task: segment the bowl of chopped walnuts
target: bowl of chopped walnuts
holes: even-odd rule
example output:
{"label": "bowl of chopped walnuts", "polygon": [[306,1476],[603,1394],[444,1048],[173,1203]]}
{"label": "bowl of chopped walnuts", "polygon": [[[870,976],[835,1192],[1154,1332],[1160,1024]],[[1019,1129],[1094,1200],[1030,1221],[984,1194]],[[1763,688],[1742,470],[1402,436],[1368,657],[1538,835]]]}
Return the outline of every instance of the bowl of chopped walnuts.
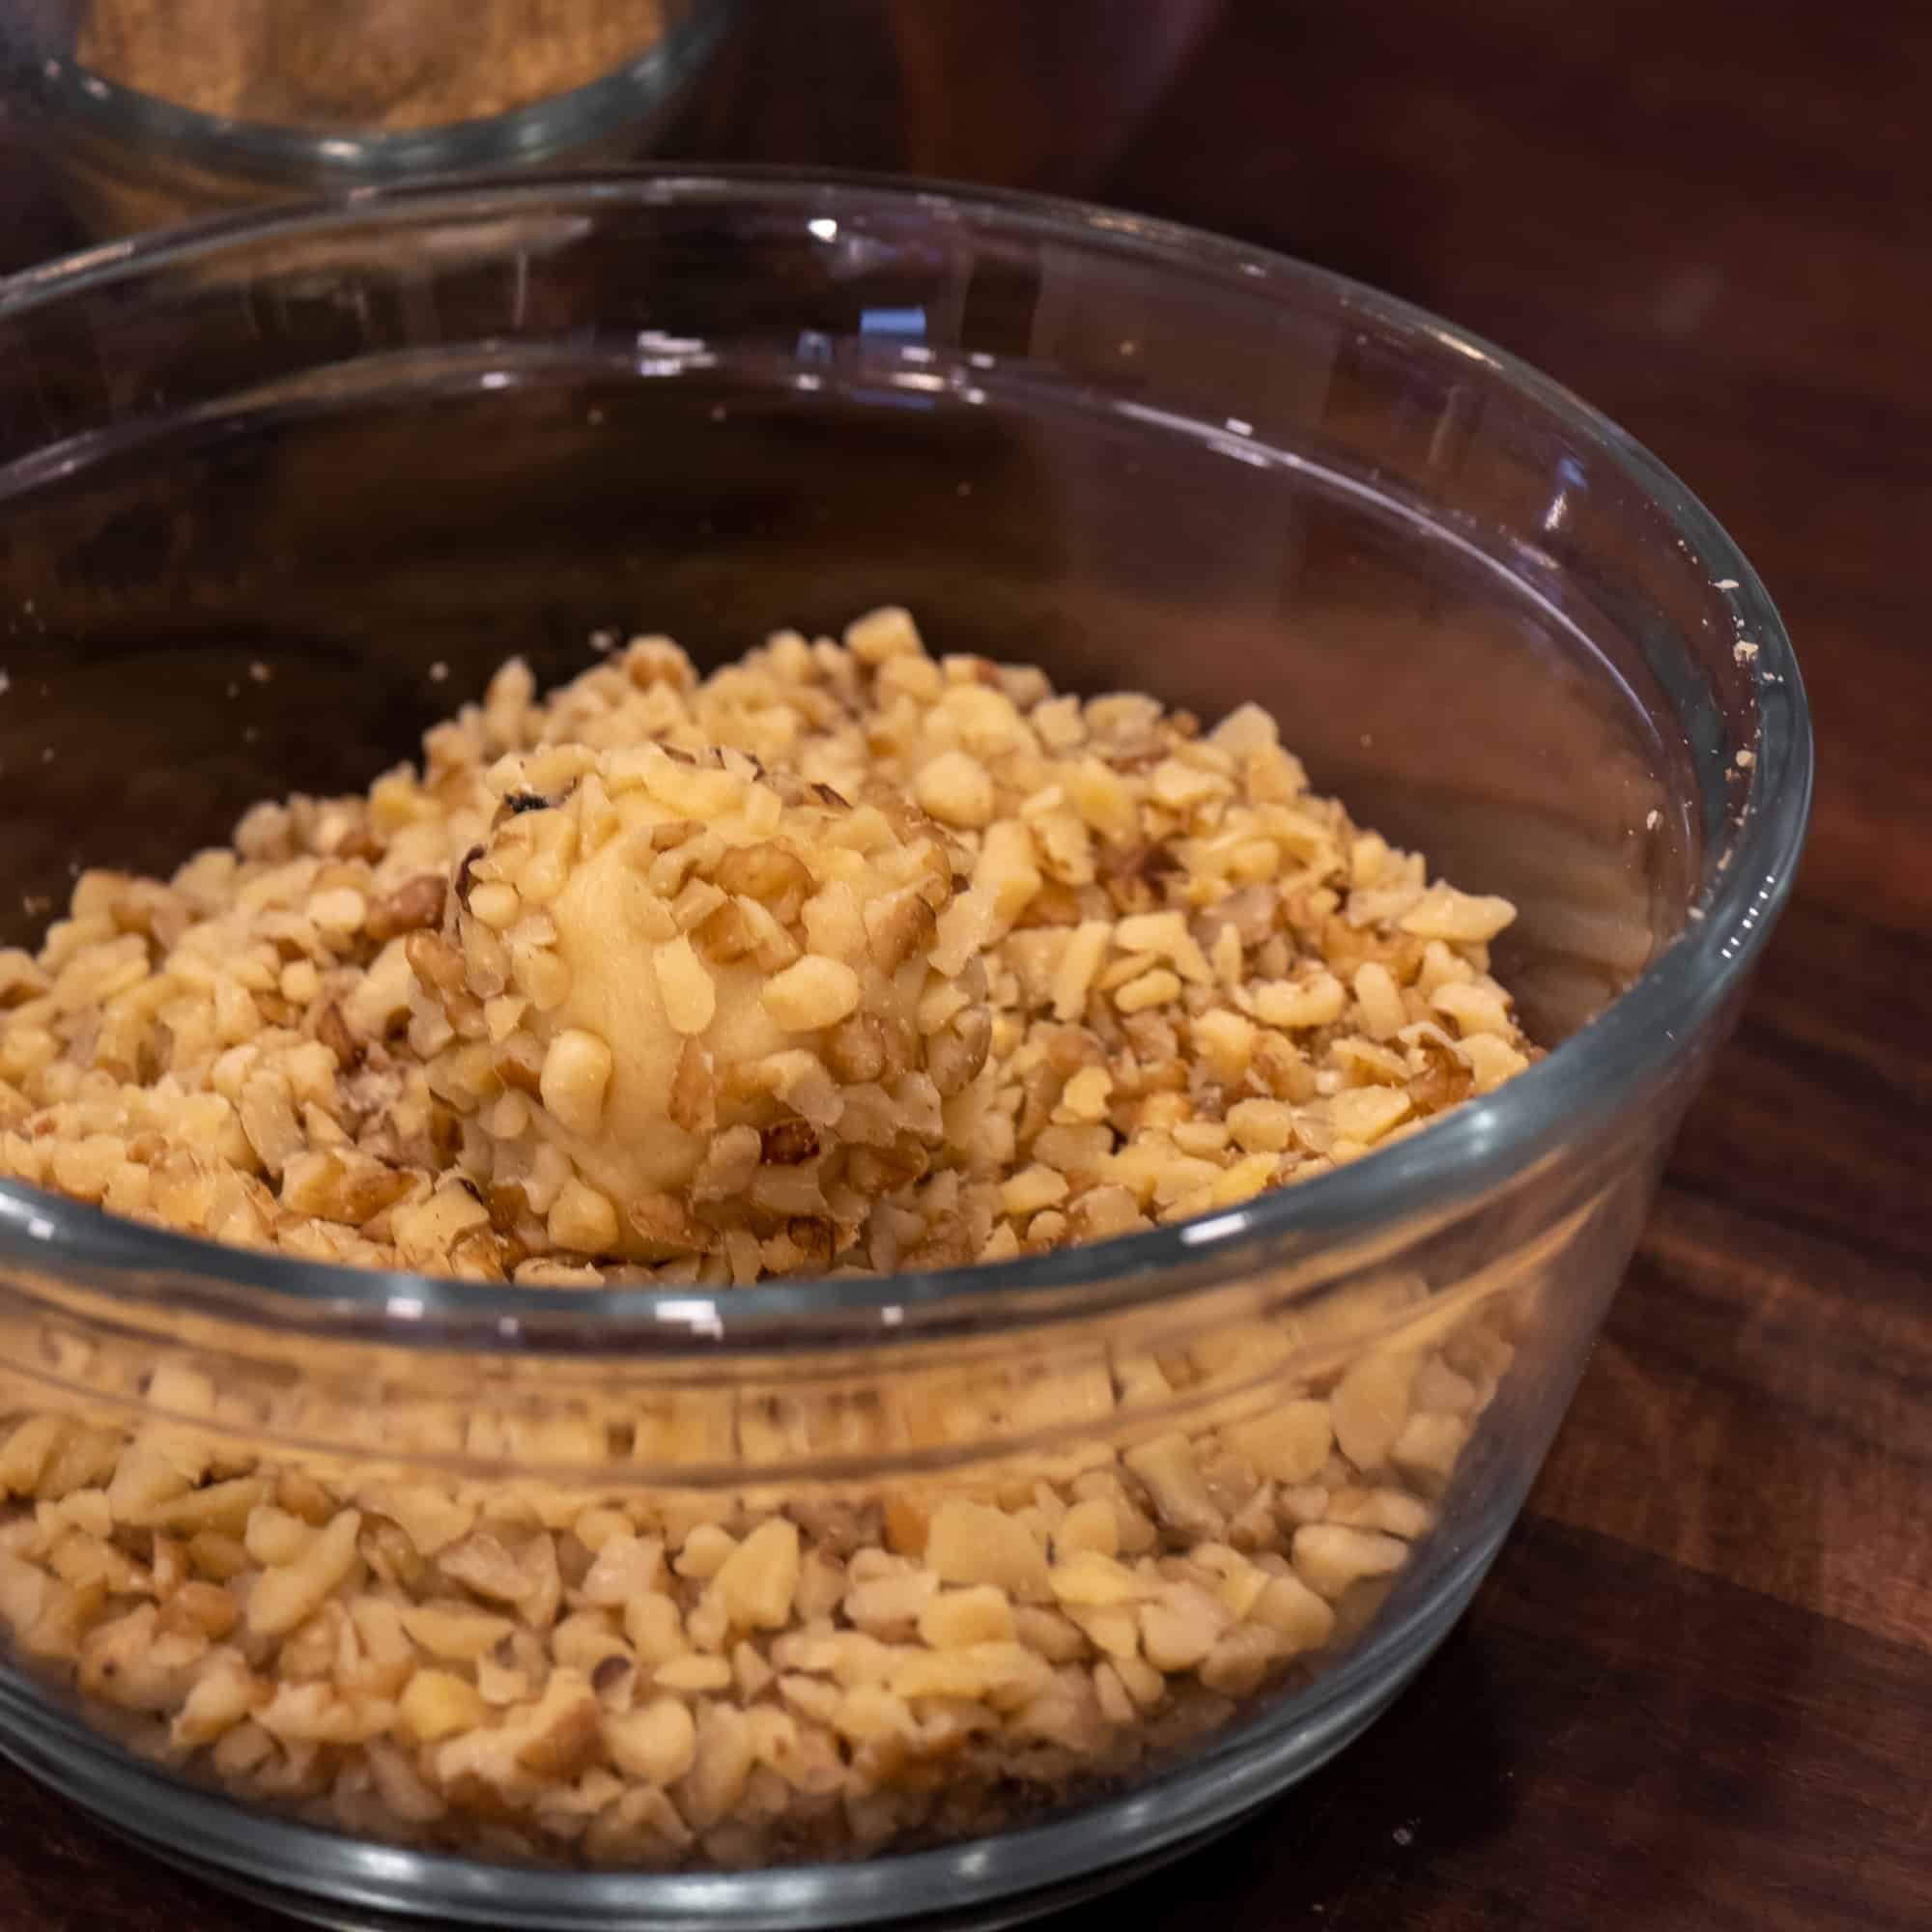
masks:
{"label": "bowl of chopped walnuts", "polygon": [[163,1855],[305,1911],[394,1910],[471,1924],[823,1926],[1021,1916],[1180,1853],[1289,1788],[1374,1720],[1456,1622],[1521,1507],[1633,1247],[1663,1157],[1787,892],[1809,807],[1809,724],[1788,639],[1750,567],[1681,484],[1573,396],[1446,323],[1238,243],[1076,206],[832,178],[646,171],[383,192],[73,259],[0,287],[0,1748]]}
{"label": "bowl of chopped walnuts", "polygon": [[737,0],[22,0],[0,13],[0,83],[24,107],[23,126],[71,185],[79,212],[104,234],[130,232],[271,200],[407,182],[467,170],[633,159],[646,154],[730,25]]}

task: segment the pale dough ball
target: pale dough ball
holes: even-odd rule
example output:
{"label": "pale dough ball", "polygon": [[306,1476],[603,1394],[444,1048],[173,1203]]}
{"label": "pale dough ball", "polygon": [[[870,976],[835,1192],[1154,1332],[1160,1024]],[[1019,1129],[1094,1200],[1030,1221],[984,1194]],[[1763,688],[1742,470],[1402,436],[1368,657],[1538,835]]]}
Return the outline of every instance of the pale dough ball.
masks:
{"label": "pale dough ball", "polygon": [[939,827],[901,799],[854,802],[729,752],[692,753],[652,745],[616,751],[560,747],[502,759],[490,776],[501,803],[488,838],[458,869],[445,936],[417,947],[418,1022],[432,1031],[431,1086],[465,1120],[464,1168],[488,1189],[494,1214],[543,1231],[549,1246],[655,1261],[740,1246],[782,1235],[804,1253],[828,1263],[850,1242],[873,1203],[921,1179],[948,1138],[948,1109],[971,1108],[991,1036],[980,960],[947,978],[929,964],[933,936],[953,896],[954,856]]}

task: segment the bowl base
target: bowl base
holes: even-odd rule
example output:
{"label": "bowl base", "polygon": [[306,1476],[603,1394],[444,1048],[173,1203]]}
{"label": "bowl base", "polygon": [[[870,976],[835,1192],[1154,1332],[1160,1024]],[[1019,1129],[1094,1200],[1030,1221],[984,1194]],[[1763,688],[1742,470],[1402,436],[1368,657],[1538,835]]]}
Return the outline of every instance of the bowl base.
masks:
{"label": "bowl base", "polygon": [[1458,1559],[1427,1601],[1311,1692],[1292,1693],[1229,1733],[1210,1750],[1122,1795],[1036,1827],[933,1850],[843,1863],[742,1872],[646,1874],[509,1866],[355,1840],[249,1809],[219,1795],[188,1787],[125,1754],[0,1670],[0,1752],[114,1832],[169,1863],[231,1892],[334,1932],[409,1932],[417,1927],[545,1927],[547,1932],[807,1932],[880,1925],[905,1932],[980,1932],[1023,1922],[1109,1891],[1214,1840],[1273,1802],[1346,1747],[1395,1701],[1465,1609],[1501,1542],[1506,1517]]}
{"label": "bowl base", "polygon": [[[89,1776],[67,1753],[49,1752],[11,1733],[0,1739],[0,1754],[72,1803],[114,1836],[213,1888],[327,1932],[420,1932],[426,1919],[445,1927],[567,1926],[599,1932],[697,1932],[733,1921],[700,1910],[688,1916],[655,1897],[629,1907],[615,1901],[557,1919],[542,1906],[528,1915],[502,1897],[466,1910],[454,1899],[412,1899],[407,1890],[382,1905],[335,1896],[349,1875],[308,1870],[309,1886],[291,1886],[268,1875],[291,1868],[275,1852],[278,1833],[302,1828],[265,1821],[262,1843],[245,1864],[185,1846],[178,1831],[160,1836],[130,1821],[142,1808],[114,1791],[115,1780]],[[1196,1852],[1246,1823],[1353,1741],[1406,1690],[1412,1671],[1353,1713],[1348,1728],[1324,1742],[1321,1753],[1287,1767],[1274,1788],[1237,1803],[1199,1829],[1119,1861],[1084,1870],[1070,1859],[1064,1876],[1014,1893],[892,1915],[897,1932],[997,1932],[1099,1897]],[[177,1828],[183,1811],[233,1812],[228,1802],[168,1784],[168,1824]],[[837,1895],[826,1895],[822,1910],[785,1918],[790,1926],[839,1926],[850,1923]],[[1177,1774],[1177,1782],[1201,1777],[1198,1770]],[[152,1775],[130,1767],[128,1775],[146,1781]],[[190,1833],[205,1846],[210,1833]]]}
{"label": "bowl base", "polygon": [[[1066,1880],[1034,1892],[975,1907],[910,1915],[898,1921],[896,1932],[1002,1932],[1108,1894],[1214,1843],[1264,1810],[1275,1801],[1271,1797],[1189,1837],[1122,1863]],[[200,1861],[166,1843],[143,1836],[120,1821],[88,1808],[92,1816],[117,1837],[165,1863],[232,1896],[281,1914],[293,1921],[331,1932],[423,1932],[425,1920],[419,1916],[342,1905]],[[601,1921],[614,1932],[664,1932],[676,1923],[646,1908],[634,1917]],[[440,1919],[452,1931],[480,1921]]]}

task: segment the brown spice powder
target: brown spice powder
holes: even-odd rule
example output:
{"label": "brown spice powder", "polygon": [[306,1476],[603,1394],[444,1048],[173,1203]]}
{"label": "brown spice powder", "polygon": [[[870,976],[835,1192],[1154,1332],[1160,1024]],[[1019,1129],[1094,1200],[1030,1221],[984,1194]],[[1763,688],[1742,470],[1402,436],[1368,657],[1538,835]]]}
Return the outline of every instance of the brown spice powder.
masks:
{"label": "brown spice powder", "polygon": [[94,0],[75,47],[80,63],[110,81],[212,116],[298,125],[418,128],[497,115],[588,83],[644,52],[665,31],[663,0]]}

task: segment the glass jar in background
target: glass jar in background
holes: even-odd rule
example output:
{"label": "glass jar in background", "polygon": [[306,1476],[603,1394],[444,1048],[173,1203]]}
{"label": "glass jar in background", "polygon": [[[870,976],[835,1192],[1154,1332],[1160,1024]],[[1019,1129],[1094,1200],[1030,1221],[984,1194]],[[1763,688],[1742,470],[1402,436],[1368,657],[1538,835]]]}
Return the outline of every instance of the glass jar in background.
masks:
{"label": "glass jar in background", "polygon": [[55,166],[86,225],[98,234],[127,233],[260,202],[414,180],[466,170],[637,157],[649,150],[738,10],[737,0],[19,0],[0,10],[0,81],[30,144]]}

